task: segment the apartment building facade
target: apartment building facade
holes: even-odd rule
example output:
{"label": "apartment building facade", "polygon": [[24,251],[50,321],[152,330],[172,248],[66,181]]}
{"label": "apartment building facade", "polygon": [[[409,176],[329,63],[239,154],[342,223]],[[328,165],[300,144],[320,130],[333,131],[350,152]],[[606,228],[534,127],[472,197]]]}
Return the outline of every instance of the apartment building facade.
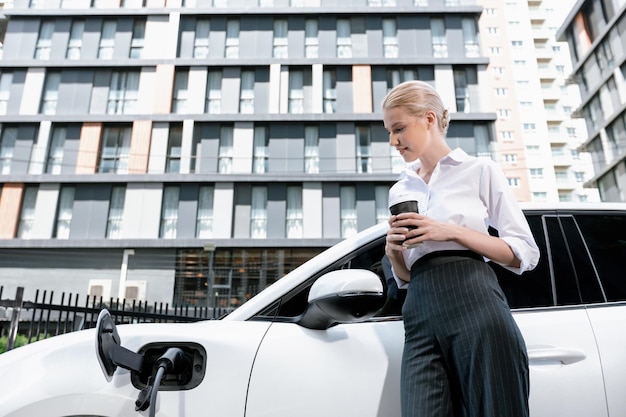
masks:
{"label": "apartment building facade", "polygon": [[258,0],[167,0],[16,0],[5,12],[7,26],[0,69],[0,273],[6,289],[29,282],[25,292],[38,288],[171,303],[231,307],[238,305],[316,253],[346,237],[387,218],[387,191],[404,164],[389,145],[379,105],[385,94],[397,83],[411,79],[427,80],[439,90],[453,115],[448,137],[451,147],[460,147],[473,155],[496,158],[491,92],[484,89],[488,59],[480,54],[478,21],[482,8],[471,1],[431,0]]}
{"label": "apartment building facade", "polygon": [[570,45],[572,65],[571,79],[580,86],[582,101],[577,113],[586,121],[588,135],[583,145],[591,155],[596,175],[587,183],[598,188],[602,201],[626,201],[626,0],[588,0],[577,1],[565,20],[559,31],[559,38]]}

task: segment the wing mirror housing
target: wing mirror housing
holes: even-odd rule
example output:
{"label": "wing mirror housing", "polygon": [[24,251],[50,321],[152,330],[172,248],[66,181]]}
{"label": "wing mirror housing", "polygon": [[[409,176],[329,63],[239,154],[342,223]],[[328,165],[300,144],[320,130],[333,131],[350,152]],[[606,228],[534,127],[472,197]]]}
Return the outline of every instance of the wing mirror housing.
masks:
{"label": "wing mirror housing", "polygon": [[345,269],[330,272],[317,279],[310,289],[307,308],[297,321],[301,326],[312,329],[324,330],[338,323],[353,323],[369,319],[381,309],[385,301],[385,292],[381,278],[371,270]]}

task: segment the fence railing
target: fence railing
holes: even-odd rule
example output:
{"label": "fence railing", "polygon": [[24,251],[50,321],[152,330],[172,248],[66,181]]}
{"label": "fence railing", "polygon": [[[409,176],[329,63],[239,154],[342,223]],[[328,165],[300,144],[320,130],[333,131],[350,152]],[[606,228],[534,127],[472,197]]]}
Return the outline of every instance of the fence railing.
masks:
{"label": "fence railing", "polygon": [[54,292],[36,290],[34,301],[23,300],[24,287],[18,287],[14,299],[3,299],[3,287],[0,285],[0,336],[8,335],[7,350],[14,348],[17,334],[25,335],[28,343],[52,336],[95,327],[99,313],[104,308],[108,309],[117,324],[137,323],[190,322],[218,318],[233,309],[216,308],[197,306],[171,306],[167,303],[149,303],[144,301],[112,299],[105,300],[101,297],[85,296],[83,301],[78,301],[81,297],[77,294],[62,292],[59,303],[54,300]]}

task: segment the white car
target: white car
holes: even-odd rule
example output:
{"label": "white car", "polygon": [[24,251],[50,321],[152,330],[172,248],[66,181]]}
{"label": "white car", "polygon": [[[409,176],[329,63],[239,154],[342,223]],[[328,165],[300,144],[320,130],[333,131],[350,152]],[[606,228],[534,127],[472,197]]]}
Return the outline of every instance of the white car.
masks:
{"label": "white car", "polygon": [[[186,324],[141,324],[116,326],[106,312],[101,314],[98,328],[58,336],[31,344],[0,355],[0,415],[14,417],[48,416],[149,416],[292,417],[297,416],[400,417],[399,371],[403,344],[403,325],[397,309],[379,311],[386,297],[385,281],[371,270],[382,257],[386,224],[380,224],[340,243],[313,258],[222,319]],[[626,403],[623,399],[626,380],[626,296],[626,204],[523,206],[541,252],[541,262],[534,271],[517,277],[494,265],[527,345],[531,372],[531,417],[589,417],[626,416]]]}

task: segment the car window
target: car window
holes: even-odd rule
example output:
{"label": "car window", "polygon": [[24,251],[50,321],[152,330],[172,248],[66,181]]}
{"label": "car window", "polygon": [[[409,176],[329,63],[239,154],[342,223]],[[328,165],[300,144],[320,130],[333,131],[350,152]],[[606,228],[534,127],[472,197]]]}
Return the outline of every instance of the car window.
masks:
{"label": "car window", "polygon": [[594,266],[598,273],[608,301],[626,301],[626,281],[625,276],[626,262],[626,215],[609,213],[603,214],[598,214],[575,214],[574,218],[584,237],[587,247],[593,258]]}
{"label": "car window", "polygon": [[[543,229],[542,218],[540,215],[527,216],[528,223],[541,253],[540,261],[536,268],[531,271],[527,271],[520,276],[492,262],[489,263],[496,273],[498,280],[511,309],[550,306],[554,305],[552,281],[550,271],[550,263],[547,255],[546,246],[546,241]],[[497,235],[497,231],[491,230],[491,234]]]}
{"label": "car window", "polygon": [[560,222],[571,257],[574,268],[575,277],[577,281],[581,298],[584,303],[601,303],[606,301],[598,277],[597,273],[579,229],[573,216],[568,215],[566,216],[559,216]]}

